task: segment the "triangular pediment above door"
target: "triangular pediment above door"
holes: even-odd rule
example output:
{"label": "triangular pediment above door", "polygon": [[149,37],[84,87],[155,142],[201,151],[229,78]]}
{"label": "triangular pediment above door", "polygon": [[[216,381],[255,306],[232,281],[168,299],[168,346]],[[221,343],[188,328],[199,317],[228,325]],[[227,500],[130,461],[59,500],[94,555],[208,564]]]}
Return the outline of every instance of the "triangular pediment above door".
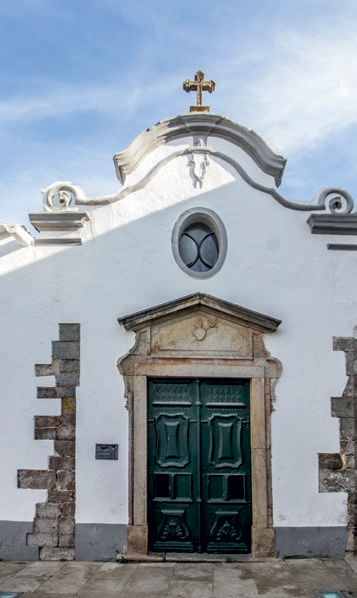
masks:
{"label": "triangular pediment above door", "polygon": [[274,333],[281,322],[274,318],[221,299],[203,293],[197,293],[117,319],[128,330],[148,332],[137,336],[141,338],[141,350],[133,352],[141,353],[145,344],[145,353],[154,356],[172,356],[208,358],[240,358],[251,359],[253,355],[253,333]]}

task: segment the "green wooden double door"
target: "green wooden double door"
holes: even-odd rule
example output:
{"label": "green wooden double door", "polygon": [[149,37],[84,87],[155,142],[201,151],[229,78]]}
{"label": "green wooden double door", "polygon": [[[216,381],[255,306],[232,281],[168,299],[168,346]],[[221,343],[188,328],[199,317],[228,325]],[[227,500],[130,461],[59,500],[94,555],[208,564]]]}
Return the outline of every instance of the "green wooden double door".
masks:
{"label": "green wooden double door", "polygon": [[235,380],[151,379],[148,383],[148,505],[149,549],[156,551],[243,553],[250,552],[252,515],[251,502],[251,471],[249,393],[249,380]]}

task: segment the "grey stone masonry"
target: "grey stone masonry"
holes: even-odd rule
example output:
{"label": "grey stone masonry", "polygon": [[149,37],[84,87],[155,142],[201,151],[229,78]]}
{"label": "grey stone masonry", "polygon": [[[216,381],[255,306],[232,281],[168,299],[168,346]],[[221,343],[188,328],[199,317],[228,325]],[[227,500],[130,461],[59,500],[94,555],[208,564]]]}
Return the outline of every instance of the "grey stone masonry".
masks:
{"label": "grey stone masonry", "polygon": [[48,470],[18,470],[18,487],[24,489],[46,489],[48,494],[46,503],[37,503],[32,533],[27,534],[26,542],[28,546],[39,547],[39,560],[74,560],[75,537],[76,473],[75,449],[76,435],[76,389],[80,380],[80,324],[59,324],[59,341],[52,341],[52,364],[35,364],[35,376],[55,376],[55,386],[37,387],[37,398],[56,399],[61,400],[61,416],[34,416],[35,439],[52,439],[54,443],[54,455],[50,456]]}
{"label": "grey stone masonry", "polygon": [[357,350],[357,338],[351,337],[333,337],[333,350],[345,352],[347,383],[341,397],[331,397],[331,413],[333,417],[339,418],[340,440],[340,452],[333,454],[319,454],[319,492],[347,492],[348,499],[347,506],[347,525],[348,529],[347,552],[352,553],[357,553],[357,487],[355,477],[357,458]]}

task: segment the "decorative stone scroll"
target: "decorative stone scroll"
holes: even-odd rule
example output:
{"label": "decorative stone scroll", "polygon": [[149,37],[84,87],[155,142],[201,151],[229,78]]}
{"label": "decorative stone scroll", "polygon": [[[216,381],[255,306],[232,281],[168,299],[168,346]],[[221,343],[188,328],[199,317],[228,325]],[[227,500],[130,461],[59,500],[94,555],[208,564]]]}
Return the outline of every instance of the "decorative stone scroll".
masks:
{"label": "decorative stone scroll", "polygon": [[126,552],[127,558],[137,558],[146,554],[148,544],[147,499],[147,383],[148,377],[180,378],[225,378],[250,379],[253,515],[252,538],[252,551],[254,556],[270,556],[275,555],[272,510],[270,419],[275,385],[281,370],[279,361],[271,357],[264,346],[263,334],[275,332],[281,321],[202,293],[198,293],[119,319],[120,324],[136,333],[135,344],[128,354],[119,359],[118,367],[125,380],[127,404],[130,420],[129,437],[129,522]]}

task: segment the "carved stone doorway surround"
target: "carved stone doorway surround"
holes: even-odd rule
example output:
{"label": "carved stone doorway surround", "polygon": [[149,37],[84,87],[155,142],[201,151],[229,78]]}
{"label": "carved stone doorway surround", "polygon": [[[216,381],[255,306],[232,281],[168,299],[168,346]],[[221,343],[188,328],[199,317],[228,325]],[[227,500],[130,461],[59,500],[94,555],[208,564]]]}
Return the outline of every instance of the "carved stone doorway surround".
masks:
{"label": "carved stone doorway surround", "polygon": [[229,378],[250,379],[252,482],[252,556],[272,556],[274,552],[274,533],[272,525],[272,497],[270,420],[275,384],[281,372],[280,362],[269,354],[264,345],[263,334],[275,332],[281,321],[202,293],[197,293],[118,319],[126,330],[136,331],[136,341],[129,353],[118,360],[119,372],[124,376],[129,413],[129,522],[126,555],[146,556],[148,547],[147,500],[147,377],[178,378]]}

